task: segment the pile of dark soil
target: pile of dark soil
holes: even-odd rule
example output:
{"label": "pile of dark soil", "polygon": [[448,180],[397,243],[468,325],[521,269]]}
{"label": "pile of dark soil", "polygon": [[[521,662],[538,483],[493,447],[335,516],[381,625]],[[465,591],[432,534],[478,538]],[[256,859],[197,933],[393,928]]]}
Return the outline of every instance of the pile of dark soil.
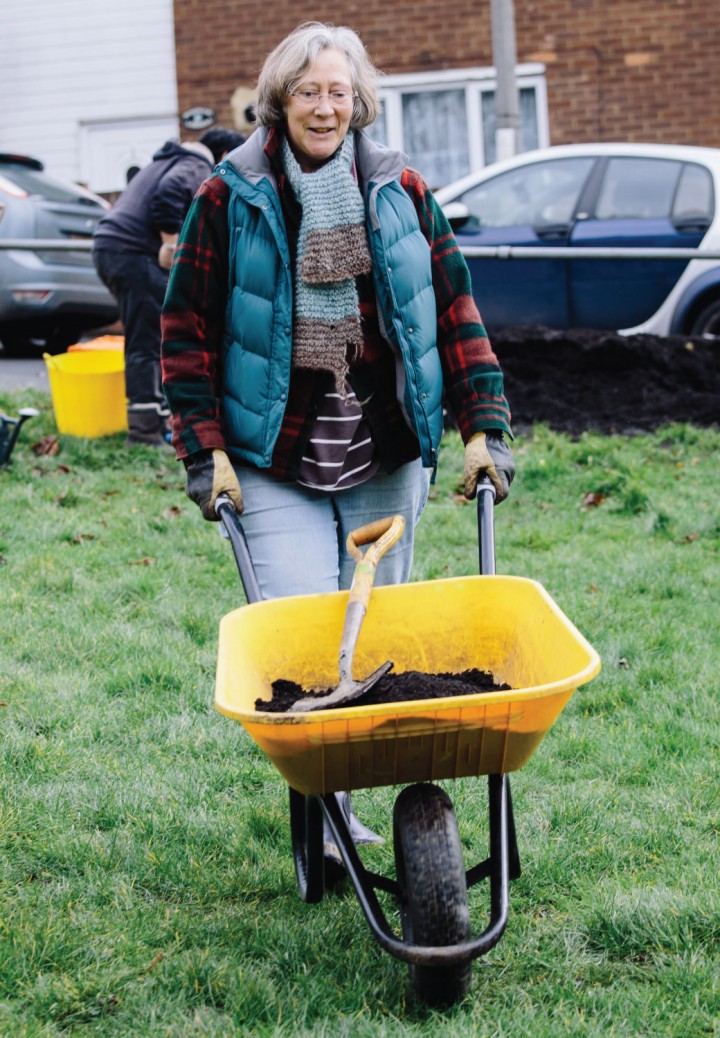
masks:
{"label": "pile of dark soil", "polygon": [[720,345],[712,340],[678,337],[660,338],[648,335],[622,336],[615,333],[585,331],[561,332],[539,327],[525,327],[496,333],[490,337],[504,372],[506,393],[512,412],[514,429],[519,433],[536,422],[546,423],[553,429],[575,435],[590,430],[606,434],[627,434],[650,432],[668,423],[687,422],[703,427],[720,426]]}
{"label": "pile of dark soil", "polygon": [[[433,674],[416,671],[386,674],[370,689],[361,696],[345,705],[349,707],[441,698],[511,690],[509,685],[495,683],[493,675],[488,672],[476,669],[469,669],[459,673],[442,672]],[[316,700],[321,700],[324,693],[313,693],[295,682],[287,679],[278,679],[272,683],[272,696],[270,700],[256,699],[255,706],[257,710],[280,713],[289,711],[300,698],[310,696]],[[328,688],[324,694],[331,692],[333,688]]]}

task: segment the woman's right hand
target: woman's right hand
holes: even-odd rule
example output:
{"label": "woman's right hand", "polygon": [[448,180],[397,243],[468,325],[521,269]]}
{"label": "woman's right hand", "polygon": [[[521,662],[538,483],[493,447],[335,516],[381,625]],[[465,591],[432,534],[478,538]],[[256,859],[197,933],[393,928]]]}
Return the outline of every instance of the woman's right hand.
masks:
{"label": "woman's right hand", "polygon": [[200,451],[186,462],[187,485],[186,490],[187,496],[199,506],[204,518],[209,521],[220,521],[213,507],[219,494],[226,493],[234,504],[238,514],[243,512],[242,492],[233,466],[225,451],[219,449]]}

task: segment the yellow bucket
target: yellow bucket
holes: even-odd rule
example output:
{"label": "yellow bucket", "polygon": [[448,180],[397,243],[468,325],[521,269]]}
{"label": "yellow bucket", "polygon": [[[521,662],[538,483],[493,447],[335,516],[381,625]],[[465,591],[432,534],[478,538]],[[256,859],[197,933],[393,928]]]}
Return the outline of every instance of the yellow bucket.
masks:
{"label": "yellow bucket", "polygon": [[70,352],[55,356],[44,354],[58,431],[63,434],[82,437],[98,437],[126,430],[127,426],[124,369],[124,352],[114,349]]}
{"label": "yellow bucket", "polygon": [[334,686],[338,680],[338,652],[348,592],[282,598],[252,604],[224,616],[220,626],[215,702],[219,711],[239,721],[292,787],[305,794],[508,772],[521,768],[536,749],[575,690],[600,671],[600,658],[539,583],[522,577],[478,576],[374,588],[355,654],[354,676],[362,677],[390,658],[396,671],[455,672],[476,668],[492,672],[496,682],[508,683],[513,690],[419,701],[281,714],[256,711],[255,698],[270,699],[272,681],[287,678],[307,688]]}

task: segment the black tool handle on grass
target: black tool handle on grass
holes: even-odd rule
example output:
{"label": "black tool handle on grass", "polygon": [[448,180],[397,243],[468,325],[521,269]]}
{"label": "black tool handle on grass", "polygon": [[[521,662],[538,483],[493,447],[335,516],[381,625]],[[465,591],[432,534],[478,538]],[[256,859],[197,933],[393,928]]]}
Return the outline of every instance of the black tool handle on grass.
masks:
{"label": "black tool handle on grass", "polygon": [[487,476],[478,482],[477,491],[478,526],[479,566],[480,575],[495,575],[494,505],[496,491],[494,486]]}
{"label": "black tool handle on grass", "polygon": [[214,508],[216,513],[222,522],[226,531],[232,547],[241,580],[248,603],[258,602],[263,598],[248,548],[246,536],[236,509],[231,499],[225,494],[221,494],[217,497]]}

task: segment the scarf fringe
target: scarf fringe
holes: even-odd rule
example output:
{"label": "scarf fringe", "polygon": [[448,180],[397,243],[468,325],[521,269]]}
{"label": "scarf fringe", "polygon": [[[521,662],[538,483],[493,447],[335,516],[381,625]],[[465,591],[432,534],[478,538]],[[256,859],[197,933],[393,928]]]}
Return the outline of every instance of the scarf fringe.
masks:
{"label": "scarf fringe", "polygon": [[[361,356],[363,343],[361,324],[359,316],[349,316],[337,321],[326,321],[315,318],[298,318],[294,325],[293,348],[293,366],[300,368],[330,371],[334,378],[336,391],[346,398],[347,396],[345,384],[350,364]],[[326,348],[319,354],[317,347],[318,342],[323,342]]]}

